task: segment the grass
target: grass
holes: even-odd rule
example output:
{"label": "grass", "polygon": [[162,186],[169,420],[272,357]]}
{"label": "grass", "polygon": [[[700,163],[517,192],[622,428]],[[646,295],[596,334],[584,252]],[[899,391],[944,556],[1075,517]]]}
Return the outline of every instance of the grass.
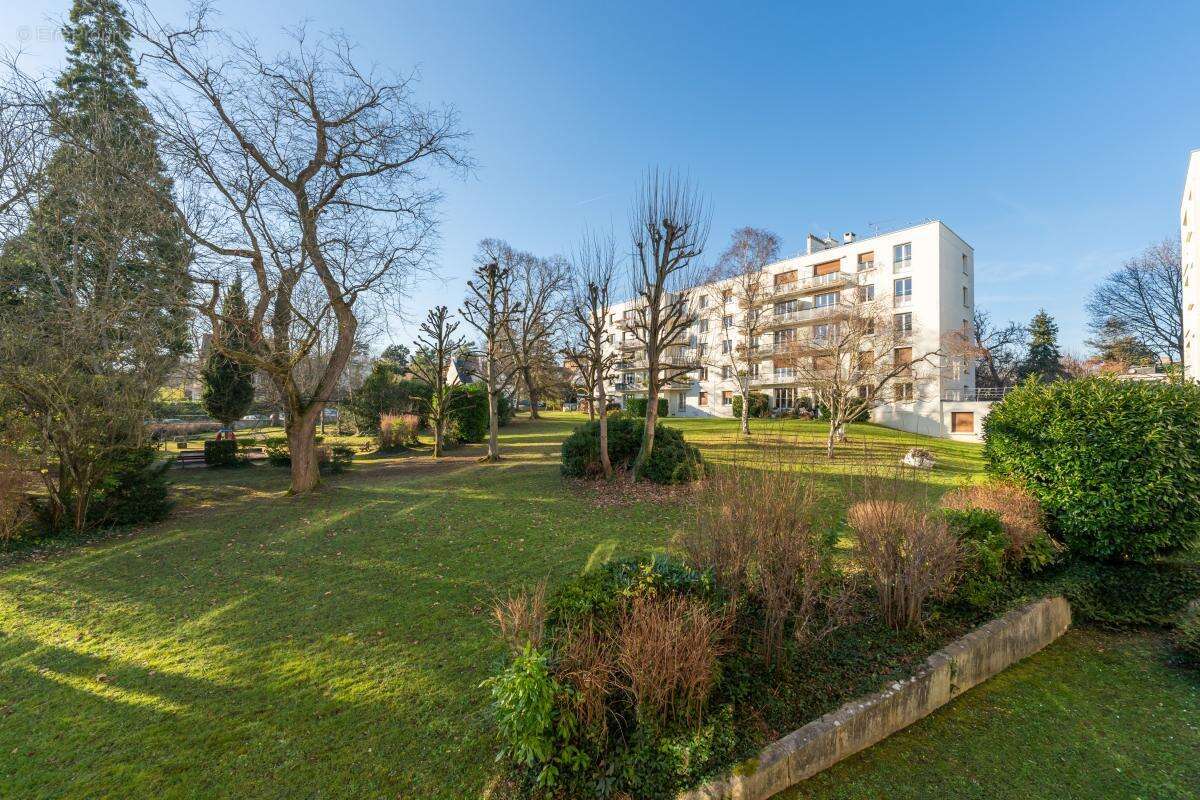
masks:
{"label": "grass", "polygon": [[[681,504],[638,500],[598,511],[590,498],[564,484],[557,471],[558,445],[579,417],[555,414],[542,423],[519,421],[503,431],[503,464],[477,465],[478,448],[463,449],[436,466],[422,453],[361,461],[315,496],[288,498],[286,471],[263,466],[233,471],[199,470],[176,473],[180,507],[167,523],[66,550],[18,555],[0,569],[0,797],[355,797],[476,798],[489,777],[493,750],[482,681],[502,652],[491,630],[487,608],[494,597],[547,576],[553,585],[576,571],[596,552],[642,553],[661,548],[688,514]],[[1172,797],[1172,786],[1196,785],[1195,764],[1176,756],[1200,748],[1196,680],[1162,664],[1155,639],[1075,634],[881,747],[911,747],[881,761],[874,751],[837,768],[842,781],[806,784],[821,797],[908,796],[1000,794],[1017,775],[1028,797],[1056,797],[1065,773],[1092,781],[1095,797]],[[978,447],[856,425],[835,462],[824,464],[819,423],[758,423],[755,442],[742,441],[729,421],[671,419],[716,462],[779,456],[783,440],[790,458],[820,465],[834,487],[872,458],[891,461],[915,443],[931,447],[941,464],[930,480],[945,487],[979,473]],[[1089,778],[1126,768],[1124,782]],[[1022,762],[1004,770],[1006,751]]]}

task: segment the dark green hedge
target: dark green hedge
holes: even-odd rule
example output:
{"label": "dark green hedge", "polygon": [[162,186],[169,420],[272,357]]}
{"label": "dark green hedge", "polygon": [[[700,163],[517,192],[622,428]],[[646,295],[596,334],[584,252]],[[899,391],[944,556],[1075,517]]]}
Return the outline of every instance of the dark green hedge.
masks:
{"label": "dark green hedge", "polygon": [[1151,563],[1116,563],[1077,561],[1067,564],[1047,577],[1040,590],[1043,595],[1062,594],[1071,604],[1074,619],[1112,628],[1167,627],[1173,625],[1190,602],[1200,597],[1200,564],[1175,561],[1162,561]]}
{"label": "dark green hedge", "polygon": [[452,390],[452,397],[450,402],[451,412],[450,416],[455,438],[459,443],[478,443],[487,439],[489,422],[487,391],[481,383],[454,386]]}
{"label": "dark green hedge", "polygon": [[[770,416],[770,399],[767,394],[759,393],[750,393],[749,416],[755,418],[764,418]],[[742,412],[742,398],[739,393],[732,398],[732,412],[734,417],[740,419]]]}
{"label": "dark green hedge", "polygon": [[1103,377],[1042,384],[1030,381],[1014,390],[993,408],[984,423],[986,469],[992,474],[1020,481],[1034,493],[1047,512],[1053,533],[1076,555],[1095,559],[1147,561],[1195,542],[1200,534],[1200,385],[1157,382],[1123,382]]}
{"label": "dark green hedge", "polygon": [[[625,411],[629,414],[636,417],[645,417],[647,412],[648,403],[648,399],[644,397],[629,398],[626,402]],[[659,398],[657,404],[659,418],[669,416],[669,404],[667,398]]]}
{"label": "dark green hedge", "polygon": [[206,464],[211,467],[233,467],[241,464],[238,454],[238,444],[236,440],[227,439],[225,440],[205,440],[204,445],[204,459]]}
{"label": "dark green hedge", "polygon": [[[703,475],[704,462],[697,448],[686,443],[680,430],[656,424],[654,448],[648,461],[643,467],[642,476],[655,483],[667,484],[687,482]],[[592,477],[601,474],[599,440],[599,420],[578,427],[562,444],[562,474],[571,477]],[[628,415],[616,415],[608,418],[608,449],[610,460],[615,469],[629,469],[638,455],[645,428],[645,421]]]}

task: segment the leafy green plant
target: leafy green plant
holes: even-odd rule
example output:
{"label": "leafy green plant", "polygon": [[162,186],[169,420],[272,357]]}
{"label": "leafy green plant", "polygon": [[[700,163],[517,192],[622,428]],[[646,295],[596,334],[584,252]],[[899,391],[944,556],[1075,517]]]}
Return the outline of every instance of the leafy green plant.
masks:
{"label": "leafy green plant", "polygon": [[1194,601],[1181,615],[1172,636],[1173,643],[1182,656],[1190,663],[1196,666],[1200,666],[1200,601]]}
{"label": "leafy green plant", "polygon": [[264,441],[264,446],[268,462],[271,466],[280,467],[290,467],[291,463],[291,459],[288,441],[285,437],[269,437]]}
{"label": "leafy green plant", "polygon": [[[643,467],[642,477],[656,483],[667,484],[688,482],[704,475],[704,462],[697,448],[686,443],[680,431],[663,425],[657,425],[655,429],[655,446],[650,458]],[[562,473],[569,477],[593,477],[602,474],[599,456],[599,421],[593,421],[580,426],[562,443]],[[627,469],[632,466],[640,447],[645,421],[628,415],[616,415],[608,418],[608,451],[613,468]]]}
{"label": "leafy green plant", "polygon": [[236,467],[244,463],[238,456],[238,441],[230,439],[225,440],[205,440],[204,445],[204,461],[210,467]]}
{"label": "leafy green plant", "polygon": [[1048,514],[1052,530],[1073,554],[1093,559],[1148,561],[1196,542],[1200,530],[1200,385],[1175,383],[1118,381],[1104,377],[1042,384],[1030,380],[1007,395],[986,417],[984,454],[989,474],[1018,481],[1030,490]]}
{"label": "leafy green plant", "polygon": [[962,561],[956,593],[957,599],[977,608],[990,607],[1002,594],[1005,586],[1006,562],[1005,556],[1009,541],[998,513],[988,510],[971,508],[967,509],[943,509],[942,513],[951,531],[959,541]]}
{"label": "leafy green plant", "polygon": [[[646,418],[648,403],[648,399],[644,397],[633,397],[626,401],[625,409],[626,413],[634,417]],[[669,416],[669,404],[667,398],[658,398],[658,415],[660,418]]]}
{"label": "leafy green plant", "polygon": [[122,449],[109,454],[102,466],[106,473],[105,478],[99,483],[96,496],[88,511],[96,526],[119,526],[141,524],[159,521],[167,516],[173,505],[169,497],[169,483],[166,472],[171,463],[158,460],[156,449],[147,446]]}
{"label": "leafy green plant", "polygon": [[1060,593],[1071,603],[1073,617],[1079,620],[1091,622],[1107,628],[1170,627],[1193,599],[1200,598],[1200,564],[1175,561],[1163,561],[1151,563],[1115,563],[1075,561],[1045,577],[1039,588],[1041,594]]}
{"label": "leafy green plant", "polygon": [[451,394],[451,423],[455,426],[456,440],[462,443],[475,443],[484,441],[488,437],[489,422],[488,401],[486,387],[481,384],[468,384],[454,387]]}
{"label": "leafy green plant", "polygon": [[[770,399],[768,395],[761,393],[752,393],[749,395],[750,401],[749,412],[749,416],[753,418],[764,418],[770,416]],[[742,398],[740,394],[735,394],[732,399],[732,415],[736,418],[740,418],[742,414]]]}
{"label": "leafy green plant", "polygon": [[[328,471],[334,474],[342,473],[350,464],[354,457],[354,449],[348,446],[342,445],[334,445],[321,452],[323,465],[327,463]],[[327,452],[327,462],[324,457]]]}

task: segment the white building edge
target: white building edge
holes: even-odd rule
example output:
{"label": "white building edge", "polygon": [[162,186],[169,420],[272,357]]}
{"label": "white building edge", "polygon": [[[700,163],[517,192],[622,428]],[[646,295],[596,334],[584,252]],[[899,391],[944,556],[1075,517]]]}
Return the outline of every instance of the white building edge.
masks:
{"label": "white building edge", "polygon": [[1183,366],[1184,374],[1188,379],[1200,381],[1200,149],[1191,151],[1181,202],[1180,219],[1183,321],[1184,339]]}
{"label": "white building edge", "polygon": [[[821,325],[822,309],[833,309],[846,292],[870,292],[877,304],[891,307],[897,326],[911,326],[911,355],[936,352],[950,333],[971,325],[974,299],[974,249],[942,222],[935,220],[862,239],[847,233],[841,242],[809,236],[808,252],[770,264],[764,269],[770,313],[754,352],[763,354],[752,391],[768,394],[774,409],[787,409],[807,393],[788,367],[776,367],[769,355],[779,336],[795,336],[805,329]],[[910,381],[897,380],[888,395],[904,399],[884,403],[871,410],[871,420],[886,427],[938,437],[978,441],[989,406],[986,391],[976,392],[973,367],[960,358],[944,358],[935,364],[916,364]],[[739,385],[728,357],[723,367],[721,354],[735,345],[737,304],[726,290],[731,280],[697,286],[700,319],[688,332],[686,347],[700,353],[706,367],[689,374],[686,380],[670,383],[660,394],[668,400],[668,416],[730,417]],[[638,370],[637,353],[642,349],[624,321],[633,301],[614,305],[609,340],[623,354],[615,380],[606,387],[623,404],[630,397],[645,396],[645,369]]]}

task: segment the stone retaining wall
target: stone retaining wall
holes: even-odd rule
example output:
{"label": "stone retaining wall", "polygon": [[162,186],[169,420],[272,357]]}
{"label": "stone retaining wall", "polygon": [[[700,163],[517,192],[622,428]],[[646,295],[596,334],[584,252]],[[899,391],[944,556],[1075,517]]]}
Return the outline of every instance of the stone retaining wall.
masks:
{"label": "stone retaining wall", "polygon": [[1060,597],[1042,599],[991,621],[933,654],[909,679],[892,684],[878,693],[854,700],[767,746],[758,757],[736,767],[731,775],[680,795],[678,800],[763,800],[874,744],[933,712],[956,696],[1051,643],[1066,631],[1072,618],[1068,602]]}

